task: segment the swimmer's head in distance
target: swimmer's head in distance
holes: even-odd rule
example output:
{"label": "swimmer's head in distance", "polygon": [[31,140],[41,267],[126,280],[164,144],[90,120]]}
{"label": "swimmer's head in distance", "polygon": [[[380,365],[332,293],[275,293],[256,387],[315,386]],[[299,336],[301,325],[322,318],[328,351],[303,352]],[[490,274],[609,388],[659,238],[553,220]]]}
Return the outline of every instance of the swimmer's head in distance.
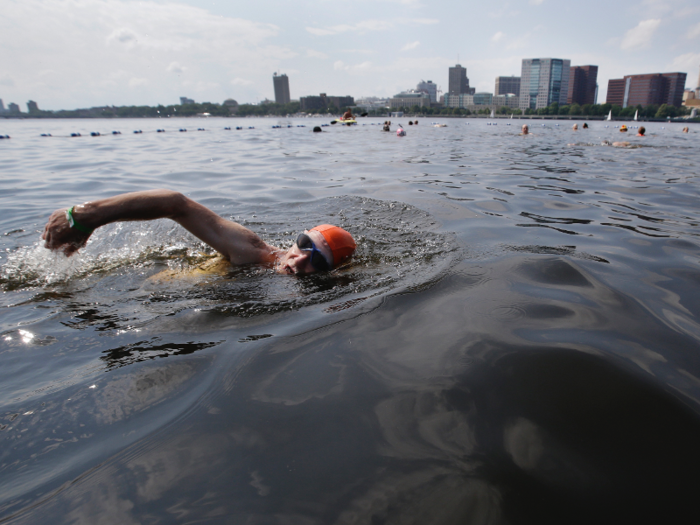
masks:
{"label": "swimmer's head in distance", "polygon": [[322,224],[311,229],[310,231],[318,231],[324,238],[328,244],[331,250],[333,258],[332,265],[334,268],[349,258],[354,252],[356,248],[356,243],[351,234],[342,228],[328,224]]}

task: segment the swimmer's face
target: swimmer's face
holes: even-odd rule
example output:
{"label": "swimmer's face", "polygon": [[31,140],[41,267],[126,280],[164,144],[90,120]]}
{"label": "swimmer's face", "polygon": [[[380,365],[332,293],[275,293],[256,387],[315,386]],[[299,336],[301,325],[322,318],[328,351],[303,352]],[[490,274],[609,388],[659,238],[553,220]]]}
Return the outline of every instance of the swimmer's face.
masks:
{"label": "swimmer's face", "polygon": [[522,128],[522,132],[523,134],[527,134],[529,130],[528,126],[527,125],[523,125]]}
{"label": "swimmer's face", "polygon": [[[303,250],[299,248],[296,243],[283,255],[278,260],[275,269],[277,273],[293,275],[303,275],[317,272],[311,262],[312,251],[307,250]],[[333,261],[332,252],[327,242],[323,236],[319,231],[304,231],[310,237],[318,251],[329,261]]]}

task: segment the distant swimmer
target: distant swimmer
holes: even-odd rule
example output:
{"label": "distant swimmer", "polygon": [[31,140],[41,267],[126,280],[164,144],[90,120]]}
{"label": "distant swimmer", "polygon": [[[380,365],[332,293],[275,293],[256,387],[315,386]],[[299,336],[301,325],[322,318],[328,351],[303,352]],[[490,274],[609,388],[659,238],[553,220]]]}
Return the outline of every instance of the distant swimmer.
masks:
{"label": "distant swimmer", "polygon": [[584,129],[588,129],[588,124],[586,123],[584,123],[582,127]]}
{"label": "distant swimmer", "polygon": [[530,135],[529,129],[528,125],[524,124],[522,126],[520,135]]}
{"label": "distant swimmer", "polygon": [[685,133],[689,133],[689,129],[687,126],[683,128],[682,132]]}
{"label": "distant swimmer", "polygon": [[646,131],[644,126],[641,126],[638,130],[637,136],[640,137],[644,137]]}
{"label": "distant swimmer", "polygon": [[47,222],[42,237],[48,250],[62,251],[69,257],[85,245],[94,230],[109,223],[129,221],[146,221],[164,218],[173,220],[221,254],[233,265],[258,264],[275,268],[276,273],[298,275],[331,270],[350,258],[356,249],[356,243],[350,233],[339,227],[327,224],[320,225],[300,233],[292,247],[286,250],[268,244],[252,231],[238,223],[222,218],[211,210],[178,192],[162,189],[128,193],[54,211]]}
{"label": "distant swimmer", "polygon": [[627,126],[623,124],[623,125],[620,126],[619,132],[627,132],[628,130]]}
{"label": "distant swimmer", "polygon": [[[631,143],[626,141],[616,142],[610,142],[609,140],[605,140],[600,144],[604,146],[623,147],[630,147]],[[632,146],[635,147],[639,147],[637,146]]]}
{"label": "distant swimmer", "polygon": [[574,124],[572,128],[574,130],[572,131],[577,131],[578,129],[578,124]]}
{"label": "distant swimmer", "polygon": [[390,126],[390,121],[385,121],[383,127],[383,131],[387,132],[390,131],[391,131]]}
{"label": "distant swimmer", "polygon": [[418,120],[415,120],[414,123],[414,125],[418,125]]}

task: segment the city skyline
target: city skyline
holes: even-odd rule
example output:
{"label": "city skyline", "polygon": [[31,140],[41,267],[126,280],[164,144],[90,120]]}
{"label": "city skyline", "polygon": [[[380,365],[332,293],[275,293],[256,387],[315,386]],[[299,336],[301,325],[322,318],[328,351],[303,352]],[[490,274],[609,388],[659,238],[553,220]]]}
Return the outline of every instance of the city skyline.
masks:
{"label": "city skyline", "polygon": [[448,69],[458,63],[467,69],[470,85],[478,92],[493,92],[496,76],[520,76],[522,59],[533,57],[564,57],[573,65],[598,64],[599,102],[606,99],[608,80],[639,73],[686,72],[692,85],[700,62],[700,6],[689,0],[608,3],[592,0],[585,9],[554,0],[528,0],[472,5],[443,0],[426,3],[416,0],[381,0],[372,3],[356,0],[349,11],[324,0],[309,0],[295,5],[274,1],[257,5],[222,5],[195,0],[151,0],[137,3],[124,0],[6,0],[0,25],[4,37],[0,42],[0,99],[24,105],[27,100],[37,100],[41,109],[54,110],[106,105],[153,105],[176,102],[183,93],[194,100],[220,102],[230,97],[244,104],[275,98],[270,72],[281,71],[289,75],[293,99],[322,92],[348,94],[358,99],[367,96],[389,97],[414,86],[422,79],[431,79],[444,93],[448,91]]}

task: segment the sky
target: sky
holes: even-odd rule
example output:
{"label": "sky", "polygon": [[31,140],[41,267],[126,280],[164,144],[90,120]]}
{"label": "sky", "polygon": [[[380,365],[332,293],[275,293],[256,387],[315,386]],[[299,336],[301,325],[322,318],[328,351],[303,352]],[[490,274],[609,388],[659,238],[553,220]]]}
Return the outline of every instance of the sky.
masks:
{"label": "sky", "polygon": [[687,88],[695,89],[700,71],[700,3],[696,0],[590,0],[578,2],[558,0],[294,0],[218,1],[190,0],[4,0],[0,5],[0,100],[18,103],[25,112],[27,100],[35,100],[41,109],[54,110],[105,106],[177,104],[182,95],[200,102],[218,102],[232,97],[241,104],[274,99],[273,72],[288,74],[292,99],[324,92],[333,95],[389,97],[428,79],[447,91],[449,67],[459,63],[466,68],[471,85],[479,91],[494,92],[495,76],[520,75],[522,58],[569,58],[572,65],[598,65],[599,103],[605,102],[608,80],[630,74],[682,71],[688,73]]}

